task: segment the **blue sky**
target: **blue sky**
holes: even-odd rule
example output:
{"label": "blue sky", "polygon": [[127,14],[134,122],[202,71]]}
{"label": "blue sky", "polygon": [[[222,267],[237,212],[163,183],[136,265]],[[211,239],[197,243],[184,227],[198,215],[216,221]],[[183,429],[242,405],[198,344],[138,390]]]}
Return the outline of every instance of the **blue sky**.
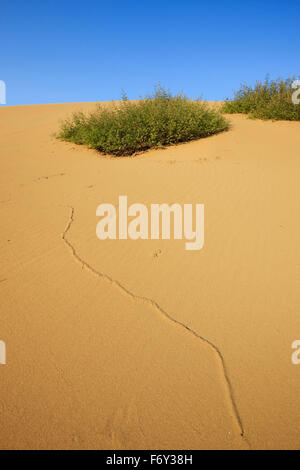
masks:
{"label": "blue sky", "polygon": [[254,83],[256,79],[263,79],[268,72],[272,78],[300,75],[299,21],[300,15],[300,1],[286,3],[281,1],[257,0],[245,2],[233,0],[198,1],[190,0],[176,1],[104,1],[100,0],[70,1],[24,1],[4,0],[1,5],[0,26],[1,51],[0,80],[6,81],[7,93],[7,105],[111,100],[121,97],[121,88],[125,89],[130,98],[136,98],[152,90],[154,84],[158,82],[175,92],[183,89],[190,97],[197,97],[202,94],[205,99],[220,100],[232,95],[232,90],[237,88],[241,82]]}

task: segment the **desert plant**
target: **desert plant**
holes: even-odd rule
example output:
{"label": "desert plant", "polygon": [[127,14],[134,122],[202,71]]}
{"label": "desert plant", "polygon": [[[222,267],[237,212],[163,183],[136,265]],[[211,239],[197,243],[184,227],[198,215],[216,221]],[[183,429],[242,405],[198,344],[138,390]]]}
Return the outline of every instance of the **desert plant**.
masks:
{"label": "desert plant", "polygon": [[155,88],[153,93],[135,102],[128,101],[126,93],[123,91],[122,101],[108,106],[98,105],[96,109],[88,115],[81,113],[74,114],[72,118],[63,122],[57,137],[63,140],[85,145],[105,153],[117,156],[129,155],[152,148],[156,148],[194,140],[220,132],[228,128],[228,123],[225,117],[215,110],[209,108],[206,104],[199,100],[191,101],[182,93],[174,95],[159,85]]}
{"label": "desert plant", "polygon": [[257,81],[253,88],[245,84],[241,85],[240,89],[234,93],[234,100],[226,100],[221,110],[225,113],[242,113],[249,114],[249,117],[262,119],[283,120],[300,120],[300,104],[293,104],[292,95],[295,91],[292,87],[294,78],[271,80],[267,77],[264,82]]}

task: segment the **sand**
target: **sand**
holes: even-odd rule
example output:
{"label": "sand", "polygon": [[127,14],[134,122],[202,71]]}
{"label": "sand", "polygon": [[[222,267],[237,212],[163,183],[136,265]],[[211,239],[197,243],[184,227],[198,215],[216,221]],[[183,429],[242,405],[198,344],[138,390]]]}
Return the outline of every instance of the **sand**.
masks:
{"label": "sand", "polygon": [[[1,449],[295,449],[300,447],[300,367],[291,363],[291,343],[300,337],[300,184],[300,123],[251,121],[244,116],[230,116],[231,130],[219,135],[163,150],[150,151],[132,158],[111,158],[73,144],[57,141],[52,135],[58,128],[58,122],[75,110],[92,110],[94,103],[79,104],[74,103],[0,108],[1,185],[0,190],[1,236],[0,241],[0,339],[6,342],[7,365],[0,365]],[[131,203],[205,203],[205,245],[201,251],[185,251],[183,240],[99,240],[96,236],[96,207],[103,202],[117,204],[118,196],[124,194]]]}

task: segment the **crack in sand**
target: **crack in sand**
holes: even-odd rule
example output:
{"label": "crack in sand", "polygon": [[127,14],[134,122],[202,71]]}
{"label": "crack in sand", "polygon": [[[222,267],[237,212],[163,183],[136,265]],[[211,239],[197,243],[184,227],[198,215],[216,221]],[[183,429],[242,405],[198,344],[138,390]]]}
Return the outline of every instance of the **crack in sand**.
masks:
{"label": "crack in sand", "polygon": [[76,260],[84,267],[90,271],[96,276],[107,280],[129,296],[131,298],[137,301],[150,304],[154,308],[167,319],[174,324],[182,328],[209,346],[213,350],[217,357],[222,369],[225,382],[234,417],[240,431],[241,436],[250,449],[250,444],[246,436],[242,420],[235,400],[232,386],[229,377],[223,355],[217,346],[208,339],[200,335],[195,331],[180,321],[174,318],[162,308],[159,305],[155,300],[134,294],[119,282],[119,281],[112,278],[108,275],[96,270],[79,256],[71,242],[66,238],[67,234],[70,230],[71,226],[74,221],[74,208],[70,207],[71,211],[69,221],[62,235],[63,241],[67,244]]}
{"label": "crack in sand", "polygon": [[66,174],[64,173],[57,173],[59,174],[55,174],[44,176],[39,177],[34,181],[39,181],[44,179],[49,180],[47,179],[60,176],[64,176]]}

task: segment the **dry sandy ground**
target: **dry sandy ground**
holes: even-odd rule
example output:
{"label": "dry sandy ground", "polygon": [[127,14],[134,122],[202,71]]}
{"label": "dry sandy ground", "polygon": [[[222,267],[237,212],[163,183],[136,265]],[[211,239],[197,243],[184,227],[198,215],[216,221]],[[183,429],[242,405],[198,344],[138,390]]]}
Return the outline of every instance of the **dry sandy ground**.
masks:
{"label": "dry sandy ground", "polygon": [[[231,116],[232,129],[220,135],[164,150],[151,151],[133,158],[112,159],[81,147],[55,140],[50,134],[58,129],[58,121],[74,110],[92,108],[92,103],[9,107],[0,108],[1,183],[0,192],[1,235],[0,242],[0,286],[1,312],[0,339],[7,343],[7,365],[0,365],[0,449],[90,448],[121,449],[263,449],[300,447],[300,367],[291,363],[291,343],[300,337],[300,184],[300,123],[252,121],[242,116]],[[117,204],[120,194],[127,194],[129,203],[205,203],[205,245],[202,251],[185,251],[184,240],[113,240],[100,241],[96,236],[96,208],[102,201]]]}

